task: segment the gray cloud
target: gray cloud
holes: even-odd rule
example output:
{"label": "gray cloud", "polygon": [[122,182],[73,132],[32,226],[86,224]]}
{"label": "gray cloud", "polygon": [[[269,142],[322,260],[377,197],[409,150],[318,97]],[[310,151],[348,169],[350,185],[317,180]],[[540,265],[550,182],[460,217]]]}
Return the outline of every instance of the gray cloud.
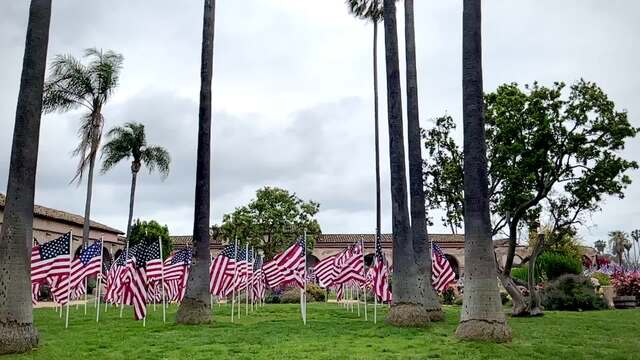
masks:
{"label": "gray cloud", "polygon": [[[257,188],[267,185],[280,186],[321,203],[320,221],[325,232],[373,231],[375,225],[371,69],[371,26],[348,16],[342,0],[325,0],[320,8],[298,0],[220,2],[217,7],[214,81],[213,221],[252,198]],[[126,58],[119,91],[105,110],[107,128],[132,120],[146,124],[149,141],[169,148],[173,159],[171,174],[163,183],[156,174],[140,176],[135,215],[168,223],[173,233],[189,233],[192,228],[202,8],[200,2],[155,1],[153,5],[141,0],[112,2],[68,0],[54,3],[49,56],[61,53],[81,54],[82,49],[93,46],[120,51]],[[639,127],[636,104],[640,103],[640,80],[632,62],[638,54],[633,42],[640,26],[632,17],[640,8],[636,2],[563,1],[499,1],[484,2],[483,34],[485,88],[488,92],[503,82],[571,82],[582,77],[599,83],[621,108],[629,109],[632,122]],[[461,121],[461,2],[416,2],[419,78],[422,124],[446,111]],[[75,144],[78,113],[48,115],[43,119],[36,197],[36,202],[82,214],[85,186],[69,185],[77,161],[69,156]],[[5,188],[14,115],[22,59],[28,9],[28,2],[2,1],[0,7],[0,124],[5,131],[0,132],[0,190]],[[120,165],[108,174],[97,177],[92,215],[98,220],[123,229],[126,223],[130,175],[128,163]],[[609,199],[581,232],[587,243],[605,236],[612,229],[632,230],[638,211],[634,205],[640,200],[640,184],[634,183],[623,200]],[[380,57],[383,168],[384,230],[390,232],[383,41],[381,30]],[[628,158],[637,159],[640,150],[636,140],[624,150]],[[431,231],[448,231],[438,224]]]}

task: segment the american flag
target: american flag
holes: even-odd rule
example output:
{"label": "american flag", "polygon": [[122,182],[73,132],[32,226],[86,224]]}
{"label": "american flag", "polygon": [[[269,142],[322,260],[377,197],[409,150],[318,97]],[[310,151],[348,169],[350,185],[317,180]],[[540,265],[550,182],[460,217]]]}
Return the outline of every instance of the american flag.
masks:
{"label": "american flag", "polygon": [[31,256],[31,282],[45,281],[48,277],[60,275],[69,276],[71,257],[70,251],[71,233],[67,233],[59,238],[43,244],[34,246]]}
{"label": "american flag", "polygon": [[336,301],[341,301],[344,297],[344,285],[342,284],[336,286]]}
{"label": "american flag", "polygon": [[188,278],[189,270],[192,260],[192,248],[185,248],[173,253],[170,257],[165,260],[164,265],[165,295],[169,301],[180,301],[183,299],[186,289],[186,282]]}
{"label": "american flag", "polygon": [[321,260],[315,265],[314,270],[315,275],[318,282],[321,287],[327,288],[332,285],[337,274],[338,268],[339,253],[325,258]]}
{"label": "american flag", "polygon": [[33,283],[32,281],[31,285],[32,301],[32,305],[36,305],[38,300],[39,289],[40,287],[40,283]]}
{"label": "american flag", "polygon": [[298,287],[303,288],[305,283],[305,267],[306,245],[304,237],[300,237],[297,241],[277,257],[277,267],[283,276],[283,280],[281,281],[281,285],[291,283],[295,283]]}
{"label": "american flag", "polygon": [[372,271],[373,288],[375,295],[383,302],[387,302],[392,300],[392,294],[389,285],[388,269],[387,269],[385,261],[380,242],[379,240],[375,240],[375,252],[373,272]]}
{"label": "american flag", "polygon": [[256,256],[254,263],[254,274],[252,282],[252,287],[253,295],[254,299],[263,299],[266,293],[266,286],[264,274],[263,269],[262,271],[263,260],[262,256]]}
{"label": "american flag", "polygon": [[102,265],[101,252],[103,245],[102,241],[97,241],[82,251],[79,257],[73,260],[71,268],[71,287],[75,288],[83,284],[86,277],[98,274],[101,270]]}
{"label": "american flag", "polygon": [[432,242],[432,283],[436,291],[441,292],[445,290],[450,284],[450,283],[455,281],[455,274],[449,262],[446,258],[444,254],[436,242]]}
{"label": "american flag", "polygon": [[225,296],[228,290],[232,288],[233,281],[236,275],[236,257],[238,254],[238,248],[234,245],[226,245],[221,252],[211,263],[210,268],[210,293],[219,296]]}
{"label": "american flag", "polygon": [[147,281],[151,283],[152,282],[161,280],[163,269],[163,262],[160,255],[160,247],[159,242],[155,241],[144,246],[144,255]]}
{"label": "american flag", "polygon": [[128,249],[127,263],[123,281],[124,289],[124,303],[128,305],[133,305],[136,320],[140,320],[146,318],[147,288],[147,281],[145,268],[148,251],[144,245],[139,244]]}
{"label": "american flag", "polygon": [[365,284],[366,280],[364,273],[364,259],[362,242],[355,244],[348,248],[338,260],[339,266],[334,282],[337,284],[342,284],[350,282],[361,284]]}
{"label": "american flag", "polygon": [[118,257],[113,263],[110,268],[107,272],[106,280],[107,284],[105,290],[105,302],[118,303],[122,302],[121,296],[123,292],[122,283],[123,278],[126,271],[126,252],[122,252]]}

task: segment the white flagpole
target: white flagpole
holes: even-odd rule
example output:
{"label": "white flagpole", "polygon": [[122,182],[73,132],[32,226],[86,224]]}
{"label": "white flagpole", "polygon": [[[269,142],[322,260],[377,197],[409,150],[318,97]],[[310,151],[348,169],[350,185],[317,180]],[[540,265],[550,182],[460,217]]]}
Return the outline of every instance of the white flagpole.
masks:
{"label": "white flagpole", "polygon": [[[100,308],[100,298],[101,286],[103,263],[103,251],[104,247],[103,236],[101,236],[101,240],[100,263],[100,269],[98,274],[96,278],[97,278],[97,282],[96,286],[97,290],[96,295],[96,322],[99,322]],[[106,305],[106,301],[105,304]]]}
{"label": "white flagpole", "polygon": [[303,242],[304,240],[303,252],[304,264],[303,283],[304,287],[303,292],[303,298],[302,296],[303,302],[302,306],[303,314],[303,322],[305,326],[306,324],[306,295],[307,273],[307,264],[306,260],[307,256],[306,251],[307,237],[307,233],[305,228],[304,235],[304,237]]}
{"label": "white flagpole", "polygon": [[232,288],[232,301],[231,318],[231,322],[234,322],[235,302],[235,279],[237,275],[237,265],[238,267],[237,260],[237,236],[234,241],[234,260],[236,264],[234,270],[234,276],[233,276],[231,284]]}
{"label": "white flagpole", "polygon": [[[124,300],[124,288],[123,286],[120,295],[119,299],[120,301],[120,318],[124,317],[123,316]],[[127,265],[128,258],[129,238],[130,234],[127,234],[127,240],[125,250],[125,271],[127,271],[126,267]]]}
{"label": "white flagpole", "polygon": [[[249,277],[247,276],[245,283],[245,315],[249,316],[248,315],[249,309],[249,287],[248,281],[249,283]],[[248,241],[246,244],[245,256],[247,263],[247,267],[250,265],[248,263],[248,258],[249,254],[248,252],[249,248],[248,245]],[[248,275],[248,273],[249,269],[247,268],[247,275]]]}
{"label": "white flagpole", "polygon": [[359,299],[360,293],[360,287],[356,285],[354,287],[356,291],[357,310],[358,316],[359,318],[360,314],[360,297]]}
{"label": "white flagpole", "polygon": [[365,321],[368,321],[367,308],[367,279],[365,265],[366,265],[365,260],[365,254],[364,256],[365,250],[364,244],[364,240],[361,236],[362,253],[363,269],[363,274],[365,281],[363,288],[364,304],[364,309]]}
{"label": "white flagpole", "polygon": [[252,246],[252,253],[253,255],[251,267],[251,278],[250,285],[251,305],[251,312],[255,311],[254,310],[254,290],[253,292],[254,286],[254,270],[255,272],[254,265],[255,265],[256,257],[255,249]]}
{"label": "white flagpole", "polygon": [[69,316],[69,304],[71,300],[70,297],[70,291],[71,269],[71,265],[73,258],[72,248],[73,234],[72,230],[70,230],[69,233],[70,237],[69,242],[69,271],[67,289],[67,299],[66,308],[65,325],[65,329],[68,328]]}
{"label": "white flagpole", "polygon": [[[375,289],[375,281],[372,285],[374,298],[374,324],[378,323],[377,322],[377,297]],[[376,229],[374,237],[375,237],[374,242],[374,255],[373,264],[375,267],[378,260],[377,259],[377,255],[376,255],[378,240],[377,233],[377,229]]]}
{"label": "white flagpole", "polygon": [[166,300],[165,291],[164,270],[164,260],[163,255],[162,240],[160,236],[158,237],[160,253],[161,269],[161,287],[162,305],[163,319],[163,323],[166,323]]}

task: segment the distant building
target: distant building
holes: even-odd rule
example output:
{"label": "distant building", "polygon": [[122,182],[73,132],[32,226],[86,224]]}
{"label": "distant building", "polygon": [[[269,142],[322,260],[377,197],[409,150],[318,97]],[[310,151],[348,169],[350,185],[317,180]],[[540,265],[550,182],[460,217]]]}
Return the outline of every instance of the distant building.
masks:
{"label": "distant building", "polygon": [[[307,258],[308,265],[312,266],[321,259],[338,253],[348,246],[363,239],[365,247],[365,263],[370,264],[374,255],[374,244],[375,234],[321,234],[316,243],[314,248]],[[438,243],[448,259],[457,276],[464,273],[464,234],[429,234],[430,239]],[[393,251],[392,234],[382,234],[381,246],[390,266],[393,266]],[[506,259],[508,248],[508,240],[494,240],[495,250],[499,260],[503,263]],[[191,246],[192,242],[192,236],[187,235],[183,236],[171,236],[175,248]],[[212,256],[218,256],[224,245],[222,239],[210,238],[210,251]],[[526,246],[517,246],[514,263],[518,264],[529,252]]]}
{"label": "distant building", "polygon": [[[42,243],[55,239],[72,230],[73,234],[72,250],[76,255],[80,252],[82,244],[82,231],[84,220],[82,216],[51,208],[38,205],[34,205],[33,236],[35,241]],[[103,255],[106,263],[110,263],[114,254],[124,246],[124,242],[119,237],[123,232],[119,230],[91,220],[90,225],[89,244],[93,243],[102,237],[105,243]],[[5,203],[6,199],[4,194],[0,193],[0,228],[3,223]]]}

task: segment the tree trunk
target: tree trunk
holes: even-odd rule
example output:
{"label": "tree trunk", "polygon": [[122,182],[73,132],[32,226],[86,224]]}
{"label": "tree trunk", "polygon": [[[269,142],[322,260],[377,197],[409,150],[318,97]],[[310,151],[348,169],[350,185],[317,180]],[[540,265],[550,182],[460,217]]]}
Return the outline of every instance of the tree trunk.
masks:
{"label": "tree trunk", "polygon": [[87,180],[87,186],[85,207],[84,216],[83,233],[82,244],[82,248],[86,248],[89,240],[90,232],[90,217],[92,197],[92,192],[94,169],[95,168],[96,152],[92,152],[90,160],[89,169]]}
{"label": "tree trunk", "polygon": [[137,179],[137,174],[140,168],[140,163],[136,163],[134,160],[131,167],[132,171],[132,176],[130,194],[129,212],[128,216],[127,229],[126,237],[127,235],[127,242],[130,237],[131,233],[132,221],[134,208],[134,204],[135,194]]}
{"label": "tree trunk", "polygon": [[378,62],[377,58],[378,46],[378,24],[377,20],[373,20],[373,67],[374,89],[374,113],[375,159],[376,191],[376,238],[379,242],[381,238],[381,201],[380,168],[380,157],[379,134],[379,111],[378,88]]}
{"label": "tree trunk", "polygon": [[498,276],[503,286],[510,296],[512,300],[512,316],[529,316],[529,307],[525,298],[525,297],[519,289],[511,276],[511,272],[513,265],[517,240],[516,238],[517,234],[517,224],[521,219],[518,217],[514,217],[511,221],[509,227],[509,246],[506,260],[503,271]]}
{"label": "tree trunk", "polygon": [[540,302],[541,302],[539,294],[536,288],[535,277],[535,266],[537,258],[540,255],[544,248],[544,237],[543,233],[538,235],[538,240],[529,260],[528,275],[529,301],[527,311],[530,316],[540,316],[544,315]]}
{"label": "tree trunk", "polygon": [[423,306],[415,306],[422,303],[422,298],[418,296],[414,290],[415,283],[411,280],[418,270],[413,258],[413,251],[407,196],[402,110],[398,44],[395,0],[384,0],[384,17],[387,87],[388,120],[389,126],[390,177],[392,208],[392,220],[394,273],[393,284],[394,301],[386,320],[389,324],[399,326],[421,326],[429,322],[429,317]]}
{"label": "tree trunk", "polygon": [[413,289],[415,296],[422,299],[421,304],[429,315],[429,320],[442,321],[444,317],[439,300],[432,284],[432,270],[431,247],[428,237],[427,230],[424,187],[423,182],[423,162],[421,152],[421,136],[420,132],[415,37],[413,0],[405,0],[405,28],[406,62],[407,110],[408,148],[411,218],[411,231],[413,247],[413,260],[416,264],[417,270],[409,280],[413,281]]}
{"label": "tree trunk", "polygon": [[51,11],[51,0],[31,0],[20,87],[16,112],[4,217],[4,223],[0,231],[0,354],[27,352],[38,345],[38,333],[33,324],[30,281],[30,256],[33,238],[33,211],[43,89],[45,73]]}
{"label": "tree trunk", "polygon": [[202,324],[211,322],[211,312],[209,298],[209,269],[210,261],[209,238],[210,204],[210,179],[212,96],[211,92],[213,67],[214,26],[215,16],[215,0],[205,0],[204,4],[202,49],[201,60],[201,80],[197,161],[194,215],[194,232],[193,241],[194,251],[193,262],[189,276],[185,297],[176,314],[176,322],[184,324]]}
{"label": "tree trunk", "polygon": [[464,155],[464,207],[465,253],[464,297],[460,323],[456,331],[456,336],[463,339],[482,340],[502,342],[511,340],[511,331],[506,322],[505,316],[502,311],[496,275],[496,267],[492,240],[489,208],[486,146],[483,107],[481,40],[481,0],[464,0],[463,19],[463,107]]}

